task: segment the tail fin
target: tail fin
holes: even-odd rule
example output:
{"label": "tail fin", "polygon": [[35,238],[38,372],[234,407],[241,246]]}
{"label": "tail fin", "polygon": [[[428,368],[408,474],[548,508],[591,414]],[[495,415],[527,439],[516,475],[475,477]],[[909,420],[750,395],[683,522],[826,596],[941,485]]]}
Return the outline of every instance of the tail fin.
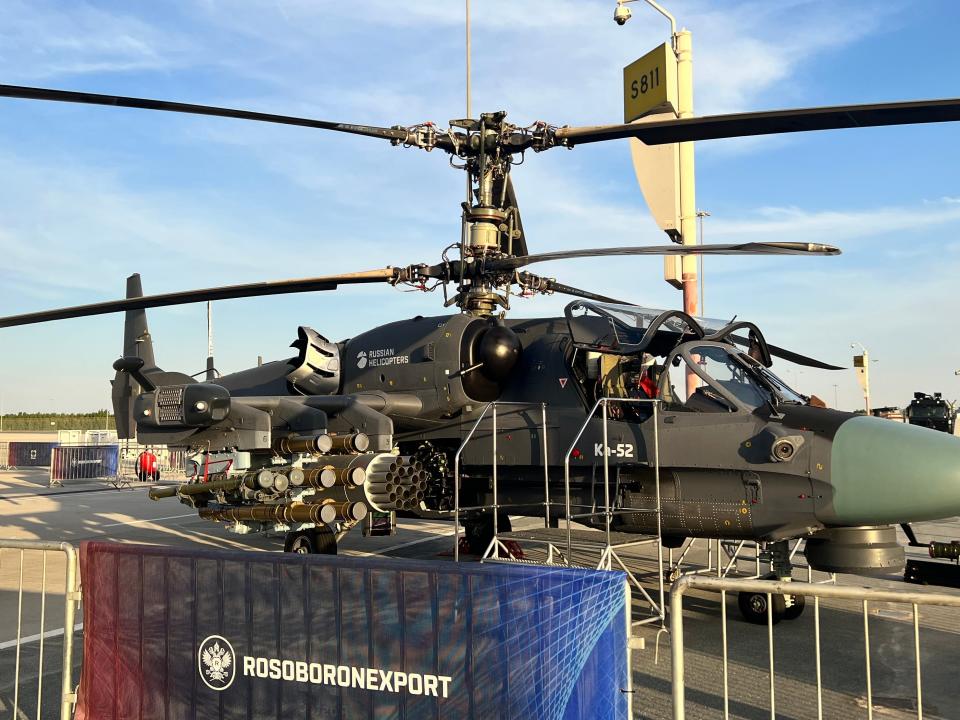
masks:
{"label": "tail fin", "polygon": [[[138,357],[144,360],[143,370],[147,371],[156,367],[152,342],[147,323],[146,310],[127,310],[125,314],[123,357]],[[126,295],[127,299],[143,296],[141,280],[140,275],[136,273],[127,278]]]}
{"label": "tail fin", "polygon": [[[152,342],[148,328],[145,309],[126,311],[125,318],[123,348],[122,357],[139,357],[144,361],[143,370],[148,371],[156,367]],[[112,399],[118,436],[123,439],[136,437],[136,422],[133,415],[133,400],[140,390],[139,386],[129,373],[118,371],[112,383]],[[140,274],[134,274],[127,278],[126,298],[143,297]]]}

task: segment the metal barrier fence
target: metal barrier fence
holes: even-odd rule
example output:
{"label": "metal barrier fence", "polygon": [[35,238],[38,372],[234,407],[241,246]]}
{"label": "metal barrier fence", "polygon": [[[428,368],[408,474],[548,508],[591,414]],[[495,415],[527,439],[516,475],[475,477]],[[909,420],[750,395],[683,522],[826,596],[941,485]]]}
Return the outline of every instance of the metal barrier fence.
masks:
{"label": "metal barrier fence", "polygon": [[55,442],[19,441],[1,441],[0,446],[0,470],[16,470],[26,468],[49,467],[53,450],[59,444]]}
{"label": "metal barrier fence", "polygon": [[[34,717],[40,720],[43,706],[45,677],[56,673],[56,668],[50,669],[45,652],[47,640],[62,636],[59,701],[59,720],[70,720],[77,697],[72,677],[75,621],[80,602],[78,559],[73,547],[67,543],[0,539],[0,613],[5,621],[14,604],[16,608],[16,634],[13,639],[0,641],[0,705],[3,711],[11,709],[10,717],[18,720]],[[49,605],[59,602],[61,596],[63,602],[62,627],[48,630]],[[50,559],[62,556],[63,588],[54,587],[60,561]],[[25,685],[30,681],[24,676],[31,675],[36,674],[35,696]],[[16,559],[13,563],[3,562],[12,557]],[[14,657],[11,663],[9,656],[11,649]],[[7,668],[12,664],[12,674]],[[8,625],[4,622],[4,633]]]}
{"label": "metal barrier fence", "polygon": [[148,451],[155,455],[160,480],[168,479],[181,481],[186,479],[186,467],[188,460],[187,452],[183,450],[173,450],[164,446],[146,446],[131,442],[124,441],[119,448],[119,460],[116,474],[118,479],[139,480],[137,473],[138,460],[142,452]]}
{"label": "metal barrier fence", "polygon": [[694,590],[718,593],[720,597],[721,619],[723,718],[730,718],[730,672],[726,594],[732,592],[765,594],[767,611],[768,689],[770,717],[777,718],[772,596],[785,594],[813,598],[813,620],[817,717],[821,720],[824,716],[823,668],[820,599],[830,599],[860,602],[862,612],[865,683],[865,701],[868,718],[873,718],[874,710],[871,655],[870,614],[871,603],[894,603],[909,606],[912,610],[912,663],[914,667],[916,717],[923,719],[923,683],[921,663],[920,606],[960,607],[960,596],[934,593],[874,588],[749,579],[733,579],[688,575],[682,577],[673,584],[670,595],[670,625],[671,639],[673,720],[684,720],[686,716],[683,600],[687,593]]}
{"label": "metal barrier fence", "polygon": [[66,481],[75,480],[108,479],[116,477],[119,463],[119,449],[116,444],[108,445],[62,445],[53,448],[49,468],[49,486],[60,486]]}
{"label": "metal barrier fence", "polygon": [[[122,444],[101,444],[61,445],[53,448],[49,462],[49,486],[61,486],[65,481],[76,480],[105,479],[119,486],[141,480],[151,482],[158,480],[185,480],[186,452],[157,446],[144,446],[134,443]],[[149,452],[156,458],[155,473],[138,475],[139,458],[143,452]]]}
{"label": "metal barrier fence", "polygon": [[118,443],[114,437],[108,442],[70,442],[0,441],[0,471],[14,471],[29,468],[48,468],[50,486],[61,486],[64,480],[91,479],[108,479],[121,484],[138,480],[137,471],[138,457],[147,450],[155,456],[160,479],[180,480],[186,479],[187,451],[175,450],[162,446],[147,446],[125,441]]}

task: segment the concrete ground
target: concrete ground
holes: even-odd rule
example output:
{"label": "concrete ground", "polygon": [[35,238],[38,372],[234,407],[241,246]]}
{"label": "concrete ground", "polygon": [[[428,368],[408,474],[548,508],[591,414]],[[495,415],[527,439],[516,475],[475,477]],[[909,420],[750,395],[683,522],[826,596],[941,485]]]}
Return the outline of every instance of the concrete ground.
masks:
{"label": "concrete ground", "polygon": [[[23,470],[0,473],[0,538],[64,540],[76,546],[88,539],[175,546],[231,548],[270,552],[282,550],[282,538],[230,535],[223,526],[199,520],[194,512],[174,500],[150,501],[145,487],[117,490],[94,481],[77,481],[64,488],[47,489],[45,470]],[[24,553],[23,596],[16,591],[20,584],[20,552],[0,550],[0,717],[12,716],[15,666],[19,661],[21,678],[16,699],[24,717],[35,718],[37,697],[42,696],[43,717],[57,717],[63,629],[63,559],[51,553],[47,557],[47,600],[41,604],[42,558],[38,553]],[[820,608],[824,718],[867,717],[862,613],[858,602],[822,602]],[[911,607],[883,604],[869,609],[871,673],[875,718],[917,717]],[[687,712],[689,718],[723,718],[721,608],[716,596],[694,593],[685,601]],[[817,718],[814,639],[812,602],[800,618],[774,626],[776,716],[782,718]],[[733,595],[726,598],[729,651],[730,717],[770,718],[767,628],[742,622]],[[920,615],[924,718],[960,718],[955,679],[960,609],[923,608]],[[671,718],[670,637],[655,624],[639,627],[635,633],[646,642],[632,657],[635,718]],[[339,545],[342,555],[380,554],[451,561],[453,544],[451,523],[402,519],[400,532],[394,537],[366,538],[354,532]],[[623,551],[625,561],[656,597],[655,545]],[[960,538],[960,521],[921,524],[915,528],[922,541]],[[871,579],[840,575],[840,584],[897,587],[907,590],[925,590],[891,578]],[[634,620],[649,618],[649,609],[634,591]],[[74,678],[78,677],[81,635],[77,630]],[[15,646],[18,616],[22,641],[18,660]],[[596,563],[596,557],[582,552],[576,557],[585,564]],[[515,528],[537,526],[537,520],[516,520]],[[694,560],[705,561],[705,545],[692,553]],[[523,545],[531,557],[538,555],[534,546]],[[960,591],[942,590],[959,597]]]}

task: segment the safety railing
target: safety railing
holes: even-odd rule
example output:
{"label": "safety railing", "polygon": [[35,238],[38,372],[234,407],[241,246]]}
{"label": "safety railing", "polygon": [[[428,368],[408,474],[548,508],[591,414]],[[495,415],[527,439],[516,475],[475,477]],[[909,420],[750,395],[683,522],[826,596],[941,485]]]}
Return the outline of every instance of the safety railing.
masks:
{"label": "safety railing", "polygon": [[[603,398],[597,399],[564,456],[564,477],[566,536],[566,556],[569,562],[573,552],[572,522],[603,516],[605,541],[597,569],[613,569],[614,562],[627,576],[631,584],[635,586],[653,611],[651,617],[635,623],[639,625],[654,622],[664,623],[665,617],[665,593],[663,559],[659,448],[659,426],[660,400],[647,398]],[[619,405],[636,404],[649,404],[653,412],[648,421],[653,431],[653,453],[652,464],[648,453],[646,463],[654,470],[655,508],[614,508],[611,503],[610,482],[609,407],[611,403]],[[602,444],[604,505],[602,509],[596,509],[595,503],[584,512],[574,513],[571,503],[571,483],[570,460],[580,440],[590,425],[599,408],[601,410],[602,424]],[[621,557],[616,549],[654,543],[657,548],[657,581],[658,601],[654,599]],[[654,514],[656,519],[656,533],[646,538],[614,543],[612,537],[612,525],[614,517],[628,514]]]}
{"label": "safety railing", "polygon": [[[872,678],[870,609],[878,603],[902,604],[910,608],[909,618],[912,622],[912,642],[909,649],[912,655],[916,718],[923,719],[923,682],[921,656],[920,608],[932,606],[960,608],[960,596],[943,594],[878,588],[750,579],[731,579],[686,574],[672,585],[670,601],[670,618],[673,716],[674,720],[684,720],[686,716],[686,693],[683,600],[691,590],[719,594],[721,621],[723,718],[730,718],[730,666],[726,601],[728,592],[749,593],[766,597],[767,621],[767,665],[769,710],[771,719],[777,717],[773,595],[788,595],[812,598],[815,674],[815,689],[817,717],[822,720],[824,713],[823,634],[821,630],[821,600],[852,601],[859,604],[862,616],[865,690],[864,700],[868,718],[873,718],[875,702]],[[885,655],[884,661],[888,666],[895,659]],[[854,670],[846,666],[845,673],[848,677]],[[797,705],[797,699],[792,697],[791,706]]]}
{"label": "safety railing", "polygon": [[[673,581],[686,574],[700,574],[726,578],[734,574],[741,579],[759,579],[773,572],[772,560],[763,548],[763,543],[747,540],[735,540],[688,538],[680,548],[667,550],[667,576]],[[788,556],[791,562],[799,555],[805,539],[800,538],[791,542]],[[702,540],[706,542],[706,562],[697,562],[692,553]],[[812,566],[805,564],[806,582],[814,582]],[[822,583],[831,583],[836,581],[836,573],[830,573],[826,578],[816,581]],[[745,573],[740,567],[741,560],[752,567],[752,573]]]}
{"label": "safety railing", "polygon": [[[479,511],[493,511],[493,538],[485,556],[493,549],[502,549],[509,553],[499,538],[498,515],[501,507],[498,496],[498,456],[497,447],[498,425],[498,407],[530,408],[541,407],[541,438],[543,458],[545,496],[544,505],[545,519],[548,526],[550,521],[550,504],[547,411],[547,403],[493,401],[485,406],[468,432],[454,456],[454,560],[459,562],[460,517],[462,512]],[[471,441],[482,422],[491,410],[492,427],[491,431],[492,453],[492,505],[460,507],[460,464],[462,454]]]}
{"label": "safety railing", "polygon": [[[52,672],[46,663],[50,654],[45,652],[48,639],[62,636],[59,702],[59,719],[68,720],[72,717],[76,696],[72,676],[75,622],[80,603],[80,591],[77,556],[73,547],[67,543],[0,539],[0,598],[8,592],[15,595],[16,617],[16,633],[13,639],[0,641],[0,667],[5,668],[10,664],[9,651],[13,652],[13,673],[0,672],[0,694],[9,694],[2,703],[12,710],[10,717],[17,720],[34,717],[38,720],[43,717],[44,681]],[[48,629],[49,605],[59,601],[61,590],[63,599],[62,628]],[[63,556],[63,583],[62,588],[50,578],[57,573],[50,556]],[[36,695],[23,685],[27,682],[22,676],[25,670],[31,675],[36,672]],[[13,598],[8,595],[8,601],[0,602],[0,608],[10,608]],[[18,558],[15,564],[1,562],[11,556]]]}

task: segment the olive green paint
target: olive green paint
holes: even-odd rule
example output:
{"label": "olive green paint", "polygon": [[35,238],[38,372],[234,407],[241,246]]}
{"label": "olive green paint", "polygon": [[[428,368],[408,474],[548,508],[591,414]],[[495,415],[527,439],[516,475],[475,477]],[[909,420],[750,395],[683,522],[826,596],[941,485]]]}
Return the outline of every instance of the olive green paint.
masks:
{"label": "olive green paint", "polygon": [[831,483],[834,489],[833,503],[834,519],[839,524],[876,524],[909,522],[938,519],[960,515],[960,438],[924,428],[872,417],[856,417],[844,422],[839,428],[834,439],[831,457]]}

